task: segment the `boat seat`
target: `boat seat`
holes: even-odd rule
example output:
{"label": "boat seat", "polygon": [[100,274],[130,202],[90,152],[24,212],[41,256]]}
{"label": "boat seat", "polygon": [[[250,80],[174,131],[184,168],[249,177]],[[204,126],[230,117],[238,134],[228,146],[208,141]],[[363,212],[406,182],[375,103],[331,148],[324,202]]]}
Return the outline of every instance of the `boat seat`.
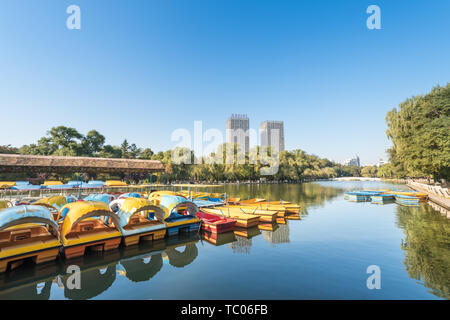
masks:
{"label": "boat seat", "polygon": [[20,230],[14,230],[10,232],[10,237],[9,241],[12,242],[14,242],[24,240],[31,238],[31,229],[24,229]]}

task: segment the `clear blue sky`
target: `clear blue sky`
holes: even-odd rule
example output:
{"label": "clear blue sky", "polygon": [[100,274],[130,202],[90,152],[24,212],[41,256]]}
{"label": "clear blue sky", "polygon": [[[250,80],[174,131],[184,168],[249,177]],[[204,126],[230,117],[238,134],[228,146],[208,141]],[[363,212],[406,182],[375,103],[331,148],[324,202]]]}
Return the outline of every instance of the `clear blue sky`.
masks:
{"label": "clear blue sky", "polygon": [[[428,92],[435,84],[445,85],[450,79],[450,1],[290,1],[236,0],[80,1],[29,1],[9,0],[0,5],[0,108],[1,112],[0,143],[18,146],[35,142],[52,126],[63,125],[74,127],[83,133],[95,128],[106,136],[108,144],[120,144],[124,137],[140,146],[159,151],[173,147],[170,137],[173,130],[180,128],[193,129],[193,120],[202,120],[205,128],[225,129],[225,122],[232,112],[249,114],[251,127],[257,129],[263,120],[285,120],[286,149],[298,148],[339,162],[358,153],[363,164],[376,162],[390,145],[385,134],[385,113],[409,96]],[[380,5],[382,30],[367,30],[366,25],[366,8],[372,4]],[[71,3],[81,7],[81,30],[67,30],[66,25],[66,9]]]}

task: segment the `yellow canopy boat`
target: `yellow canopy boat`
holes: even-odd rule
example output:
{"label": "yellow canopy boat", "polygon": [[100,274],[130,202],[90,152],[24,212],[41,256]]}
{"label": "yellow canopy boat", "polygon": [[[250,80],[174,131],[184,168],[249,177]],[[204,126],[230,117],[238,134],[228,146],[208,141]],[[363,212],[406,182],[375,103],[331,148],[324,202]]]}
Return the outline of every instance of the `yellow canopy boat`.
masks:
{"label": "yellow canopy boat", "polygon": [[31,205],[21,205],[2,210],[0,216],[0,272],[5,272],[9,266],[12,270],[22,264],[25,259],[31,259],[37,264],[53,260],[57,258],[61,244],[59,236],[57,223],[52,218],[50,211],[44,207]]}
{"label": "yellow canopy boat", "polygon": [[236,220],[236,227],[248,228],[253,226],[257,226],[260,220],[260,216],[251,214],[245,213],[239,210],[230,210],[225,208],[217,207],[212,208],[201,208],[203,212],[219,216],[224,216]]}
{"label": "yellow canopy boat", "polygon": [[139,243],[140,239],[147,240],[154,240],[163,239],[166,234],[166,227],[164,223],[164,211],[159,207],[155,205],[150,201],[144,198],[135,198],[131,197],[112,201],[109,206],[120,217],[120,223],[119,227],[124,239],[124,244],[127,246]]}
{"label": "yellow canopy boat", "polygon": [[[81,202],[73,202],[66,205],[60,210],[59,215],[65,215],[62,225],[60,233],[65,255],[67,259],[84,255],[87,247],[97,251],[105,251],[117,248],[120,244],[122,235],[119,230],[120,220],[118,216],[112,212],[106,203],[97,201],[83,201]],[[105,218],[110,218],[111,222],[107,225],[104,224]]]}

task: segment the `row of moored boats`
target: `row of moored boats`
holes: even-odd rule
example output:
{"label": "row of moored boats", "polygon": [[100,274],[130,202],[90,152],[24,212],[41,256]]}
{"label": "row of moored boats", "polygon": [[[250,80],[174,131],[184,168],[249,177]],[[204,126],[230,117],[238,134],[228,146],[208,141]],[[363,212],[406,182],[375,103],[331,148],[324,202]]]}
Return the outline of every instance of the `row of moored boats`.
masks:
{"label": "row of moored boats", "polygon": [[346,192],[344,198],[350,201],[357,202],[370,202],[376,204],[384,204],[391,203],[395,202],[401,205],[410,206],[418,206],[422,202],[426,201],[428,197],[427,194],[414,191],[391,190],[385,189],[379,190],[365,190]]}
{"label": "row of moored boats", "polygon": [[209,239],[217,239],[217,234],[233,231],[245,230],[259,224],[285,223],[285,219],[300,219],[300,206],[289,202],[281,201],[268,201],[264,199],[254,199],[242,200],[238,198],[227,198],[225,194],[184,191],[155,191],[148,193],[139,193],[135,192],[122,194],[96,193],[80,198],[73,195],[60,195],[37,199],[23,199],[14,203],[6,200],[0,200],[0,273],[18,267],[26,260],[30,260],[37,264],[53,260],[60,256],[68,260],[85,255],[88,250],[103,251],[117,249],[120,245],[129,246],[137,244],[141,241],[154,241],[187,232],[197,232],[201,230],[207,233]]}

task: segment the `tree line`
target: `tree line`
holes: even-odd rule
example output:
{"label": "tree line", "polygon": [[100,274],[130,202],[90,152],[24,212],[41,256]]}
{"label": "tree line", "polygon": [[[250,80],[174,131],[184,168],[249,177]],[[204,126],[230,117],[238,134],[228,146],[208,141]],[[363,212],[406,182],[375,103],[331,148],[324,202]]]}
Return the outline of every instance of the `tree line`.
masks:
{"label": "tree line", "polygon": [[[13,153],[29,155],[79,156],[113,158],[143,159],[160,160],[165,166],[166,170],[164,174],[154,174],[151,178],[141,174],[118,177],[127,180],[146,181],[150,179],[154,182],[187,181],[209,181],[213,182],[252,181],[274,181],[295,182],[318,179],[327,179],[344,176],[360,176],[360,168],[355,166],[345,166],[317,156],[309,154],[302,150],[283,151],[278,154],[278,169],[274,175],[261,175],[261,170],[267,162],[261,161],[263,157],[272,156],[272,150],[263,150],[258,146],[251,150],[249,154],[244,155],[245,159],[244,163],[240,164],[236,161],[238,153],[237,146],[226,144],[220,145],[215,153],[196,159],[193,151],[181,148],[154,153],[150,148],[138,148],[135,143],[130,143],[125,139],[120,146],[105,144],[105,137],[96,130],[91,130],[85,136],[74,128],[59,126],[50,129],[45,136],[40,138],[37,142],[29,145],[24,145],[18,148],[8,146],[0,146],[0,153]],[[173,159],[173,154],[182,154],[187,155],[188,160],[181,163]],[[226,147],[233,149],[232,155],[234,162],[227,161]]]}

